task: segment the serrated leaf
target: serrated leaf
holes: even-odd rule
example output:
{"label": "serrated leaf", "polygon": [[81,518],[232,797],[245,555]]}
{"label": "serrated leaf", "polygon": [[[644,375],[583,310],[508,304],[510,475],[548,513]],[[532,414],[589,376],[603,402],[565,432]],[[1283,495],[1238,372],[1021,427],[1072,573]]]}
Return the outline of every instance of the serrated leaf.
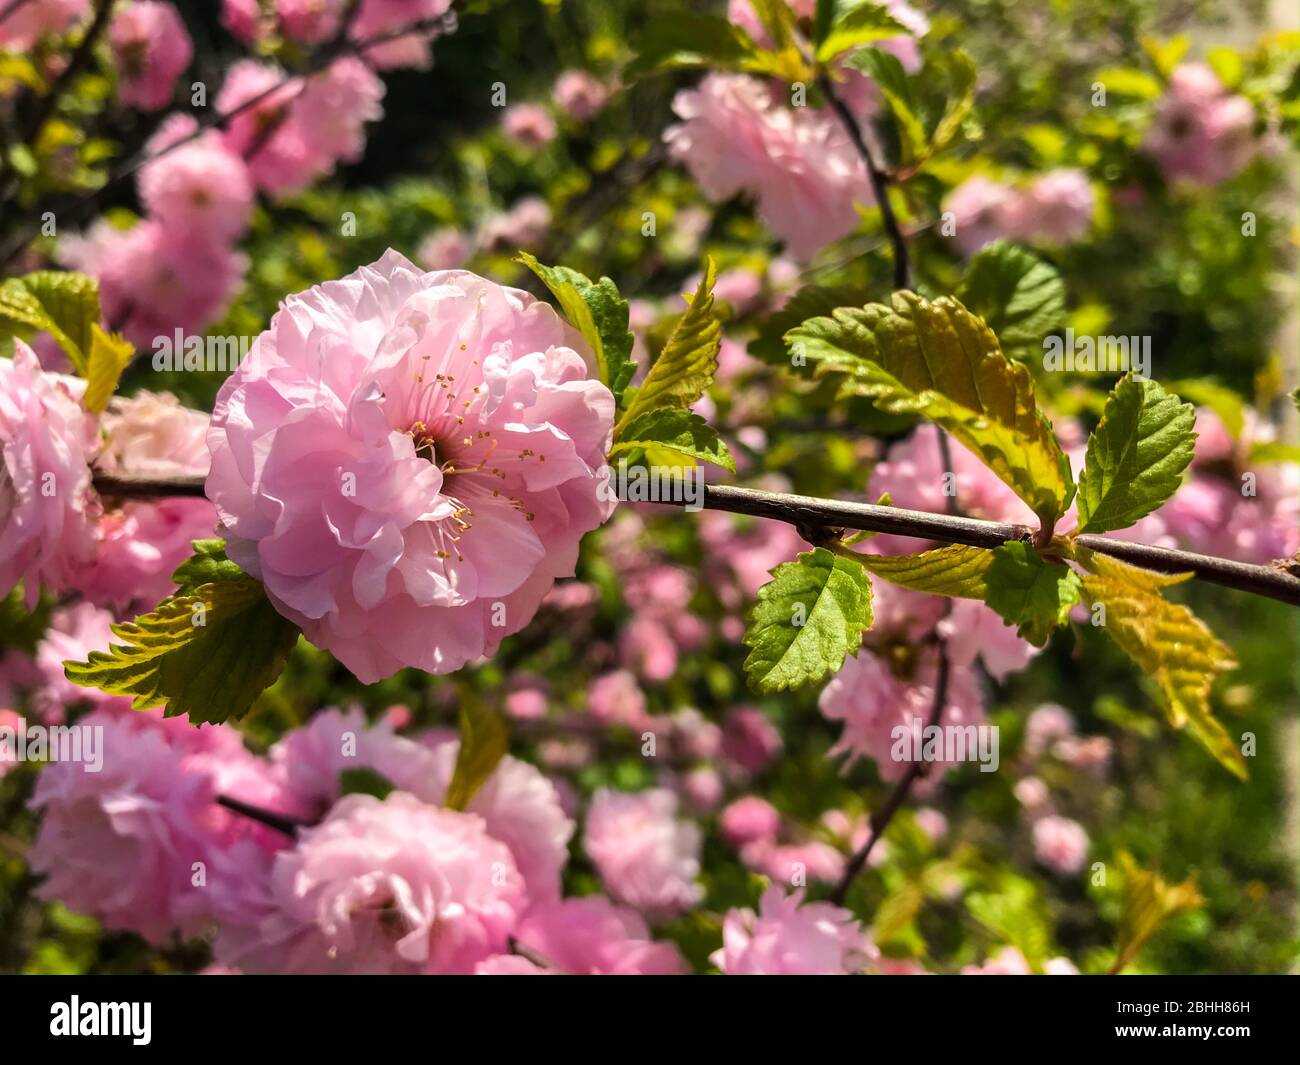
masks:
{"label": "serrated leaf", "polygon": [[1100,421],[1088,440],[1084,471],[1080,475],[1078,501],[1079,532],[1101,532],[1125,528],[1163,505],[1177,490],[1195,449],[1195,410],[1153,382],[1130,373],[1121,378],[1109,396]]}
{"label": "serrated leaf", "polygon": [[219,538],[192,541],[193,555],[179,566],[170,577],[178,587],[178,594],[191,594],[201,585],[212,583],[237,580],[243,573],[242,569],[226,556],[226,540]]}
{"label": "serrated leaf", "polygon": [[1113,974],[1119,973],[1133,960],[1144,945],[1172,915],[1202,907],[1205,901],[1196,887],[1196,873],[1177,885],[1168,883],[1155,872],[1142,869],[1127,852],[1119,852],[1119,861],[1123,874],[1123,903],[1118,934],[1116,959],[1109,971]]}
{"label": "serrated leaf", "polygon": [[982,318],[998,338],[1002,350],[1010,357],[1026,358],[1041,351],[1043,338],[1061,327],[1065,318],[1065,286],[1055,268],[1025,250],[998,240],[982,248],[971,260],[956,294],[968,310]]}
{"label": "serrated leaf", "polygon": [[870,554],[861,554],[862,564],[877,576],[911,590],[950,597],[984,600],[987,593],[987,576],[993,561],[993,552],[984,548],[953,544],[915,554],[897,556]]}
{"label": "serrated leaf", "polygon": [[1031,545],[1023,542],[1008,542],[992,551],[993,561],[988,573],[986,603],[1006,621],[1017,626],[1017,635],[1042,648],[1054,630],[1067,622],[1072,608],[1079,602],[1082,586],[1079,574],[1067,565],[1043,559]]}
{"label": "serrated leaf", "polygon": [[1083,600],[1090,606],[1105,605],[1105,631],[1134,662],[1156,682],[1164,697],[1166,716],[1171,726],[1178,730],[1188,726],[1215,758],[1238,777],[1246,780],[1248,773],[1241,751],[1221,723],[1213,715],[1210,705],[1210,692],[1217,676],[1237,666],[1232,653],[1187,607],[1164,600],[1160,590],[1191,578],[1192,574],[1161,574],[1135,567],[1106,556],[1084,550],[1079,552],[1079,559],[1091,572],[1082,577]]}
{"label": "serrated leaf", "polygon": [[972,58],[964,51],[956,50],[945,55],[943,62],[947,74],[949,85],[945,108],[929,138],[926,154],[933,154],[948,145],[957,134],[975,102],[976,67]]}
{"label": "serrated leaf", "polygon": [[623,441],[628,427],[645,414],[663,408],[686,409],[699,400],[712,382],[716,371],[722,331],[721,322],[714,308],[713,286],[716,280],[716,265],[707,258],[702,278],[689,307],[677,323],[662,351],[651,367],[614,430],[614,443]]}
{"label": "serrated leaf", "polygon": [[898,125],[902,164],[910,164],[922,158],[927,152],[927,132],[918,111],[918,104],[909,79],[900,61],[890,53],[874,47],[868,47],[860,50],[846,60],[847,65],[868,75],[877,85]]}
{"label": "serrated leaf", "polygon": [[818,5],[815,22],[816,58],[820,63],[828,63],[842,53],[872,42],[907,34],[909,30],[882,5],[863,1],[855,3],[842,1]]}
{"label": "serrated leaf", "polygon": [[508,733],[504,722],[498,714],[477,704],[462,706],[459,716],[460,743],[453,775],[448,787],[444,805],[453,810],[464,810],[478,790],[495,769],[508,750]]}
{"label": "serrated leaf", "polygon": [[624,77],[629,80],[652,73],[702,66],[726,70],[742,70],[757,57],[760,51],[755,43],[742,29],[721,17],[682,10],[674,12],[671,18],[652,18],[636,42],[636,57],[625,70]]}
{"label": "serrated leaf", "polygon": [[594,283],[584,275],[566,267],[547,267],[525,251],[516,258],[540,278],[558,301],[568,321],[580,332],[595,354],[599,378],[613,393],[616,403],[621,405],[623,394],[636,369],[632,354],[634,338],[628,328],[629,308],[613,281],[605,276]]}
{"label": "serrated leaf", "polygon": [[86,662],[64,662],[65,674],[72,683],[132,698],[133,710],[163,706],[167,717],[187,715],[192,723],[225,721],[245,714],[259,694],[277,678],[298,637],[298,629],[275,611],[260,583],[242,573],[237,578],[201,585],[190,594],[165,599],[157,609],[130,622],[112,625],[113,634],[121,643],[111,643],[108,651],[91,651]]}
{"label": "serrated leaf", "polygon": [[[700,416],[684,409],[662,408],[641,415],[625,428],[619,443],[612,447],[610,457],[642,449],[659,451],[666,450],[685,459],[704,461],[735,472],[734,462],[725,444],[714,429]],[[664,465],[656,461],[653,465]]]}
{"label": "serrated leaf", "polygon": [[1033,509],[1045,528],[1050,528],[1069,505],[1074,493],[1069,464],[1046,418],[1038,409],[1028,368],[1007,359],[989,327],[951,296],[930,302],[911,292],[895,292],[890,303],[837,309],[832,316],[811,319],[786,335],[787,344],[797,345],[828,372],[847,373],[844,391],[870,397],[876,406],[892,413],[917,413],[929,418],[971,450]]}
{"label": "serrated leaf", "polygon": [[764,694],[803,686],[841,668],[846,655],[858,653],[863,633],[871,625],[871,588],[865,572],[860,564],[819,547],[771,570],[772,579],[759,590],[751,624],[743,642],[751,649],[744,665],[751,687]]}
{"label": "serrated leaf", "polygon": [[92,339],[92,326],[98,323],[100,315],[98,285],[94,280],[81,274],[51,271],[39,271],[20,278],[10,278],[0,283],[0,319],[34,330],[48,332],[67,354],[79,374],[85,376]]}
{"label": "serrated leaf", "polygon": [[91,339],[86,376],[87,382],[82,404],[87,410],[97,413],[102,413],[116,390],[122,373],[130,363],[135,353],[135,347],[122,336],[105,332],[97,323],[93,323],[91,331]]}

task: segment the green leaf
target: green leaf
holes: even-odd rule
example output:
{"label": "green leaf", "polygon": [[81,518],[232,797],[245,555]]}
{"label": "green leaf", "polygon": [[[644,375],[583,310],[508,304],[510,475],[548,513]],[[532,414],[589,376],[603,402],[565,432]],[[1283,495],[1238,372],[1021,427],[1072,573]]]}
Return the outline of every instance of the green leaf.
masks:
{"label": "green leaf", "polygon": [[1144,570],[1091,551],[1079,550],[1079,560],[1091,571],[1082,578],[1083,598],[1091,608],[1104,604],[1104,626],[1107,633],[1134,662],[1155,681],[1164,696],[1166,717],[1174,729],[1188,727],[1223,766],[1243,780],[1249,775],[1241,751],[1221,723],[1213,715],[1210,705],[1210,692],[1217,676],[1237,666],[1231,651],[1186,607],[1166,601],[1160,593],[1163,588],[1191,579],[1192,573],[1169,575]]}
{"label": "green leaf", "polygon": [[866,74],[876,82],[898,125],[901,150],[901,163],[908,164],[923,158],[927,151],[927,132],[918,111],[918,104],[909,79],[899,60],[893,55],[880,49],[868,47],[858,51],[846,61],[848,65]]}
{"label": "green leaf", "polygon": [[504,722],[498,714],[477,704],[462,706],[459,716],[460,732],[460,745],[453,775],[448,787],[444,805],[453,810],[464,810],[478,790],[495,769],[508,750],[508,733]]}
{"label": "green leaf", "polygon": [[1107,94],[1152,100],[1161,96],[1164,90],[1159,80],[1145,71],[1131,67],[1111,67],[1098,72],[1092,79],[1093,83],[1101,83]]}
{"label": "green leaf", "polygon": [[785,334],[798,326],[808,318],[830,314],[839,307],[859,307],[870,301],[870,290],[864,286],[850,285],[827,287],[809,285],[799,290],[778,310],[769,315],[759,326],[757,336],[748,345],[748,354],[766,363],[800,374],[812,375],[815,366],[805,360],[801,363],[794,353],[788,350],[784,338]]}
{"label": "green leaf", "polygon": [[22,586],[15,586],[0,601],[0,659],[6,649],[17,649],[30,657],[35,655],[37,647],[45,635],[54,603],[48,594],[42,594],[31,610],[27,607]]}
{"label": "green leaf", "polygon": [[1056,269],[1021,248],[999,241],[983,247],[971,260],[956,294],[966,308],[983,319],[997,337],[1004,353],[1011,357],[1026,358],[1041,351],[1044,337],[1062,327],[1065,319],[1065,287]]}
{"label": "green leaf", "polygon": [[1142,947],[1172,915],[1204,906],[1205,901],[1196,888],[1196,873],[1177,885],[1168,883],[1155,872],[1142,869],[1127,852],[1120,852],[1118,857],[1123,874],[1123,905],[1119,927],[1116,959],[1109,972],[1117,975],[1134,959]]}
{"label": "green leaf", "polygon": [[98,285],[94,280],[81,274],[51,271],[39,271],[20,278],[11,278],[0,283],[0,321],[8,321],[38,331],[48,332],[65,351],[79,374],[86,374],[92,338],[92,326],[98,323],[100,315]]}
{"label": "green leaf", "polygon": [[722,333],[721,322],[714,308],[713,286],[716,280],[716,267],[712,260],[708,258],[699,286],[686,311],[676,325],[665,346],[615,428],[614,441],[619,444],[624,439],[627,429],[643,415],[661,408],[686,409],[700,399],[713,380]]}
{"label": "green leaf", "polygon": [[623,430],[621,441],[612,447],[610,457],[639,449],[665,449],[682,458],[704,461],[735,472],[734,462],[725,444],[703,418],[687,410],[672,408],[661,408],[641,415]]}
{"label": "green leaf", "polygon": [[860,564],[819,547],[771,570],[772,579],[759,590],[751,625],[743,641],[751,649],[744,665],[751,686],[758,692],[767,693],[799,687],[840,669],[846,655],[858,653],[863,633],[871,624],[871,588],[865,572]]}
{"label": "green leaf", "polygon": [[1161,506],[1176,492],[1194,453],[1195,409],[1153,382],[1130,373],[1121,378],[1109,396],[1099,424],[1089,437],[1084,470],[1080,476],[1078,506],[1079,532],[1101,532],[1125,528]]}
{"label": "green leaf", "polygon": [[1038,647],[1044,646],[1053,631],[1067,622],[1070,611],[1081,597],[1082,585],[1079,574],[1065,564],[1043,559],[1029,543],[1008,542],[992,551],[993,562],[988,574],[987,604],[1007,622],[1018,626],[1018,635]]}
{"label": "green leaf", "polygon": [[582,335],[595,354],[599,376],[613,394],[617,404],[621,405],[624,391],[637,369],[631,353],[635,339],[628,328],[629,308],[613,281],[604,276],[594,283],[583,274],[565,267],[546,267],[530,254],[522,251],[516,260],[529,268],[543,281],[559,303],[567,319]]}
{"label": "green leaf", "polygon": [[993,561],[993,552],[984,548],[953,544],[916,554],[898,556],[861,554],[862,564],[874,574],[893,583],[912,590],[943,596],[984,600],[987,594],[987,576]]}
{"label": "green leaf", "polygon": [[226,552],[226,540],[218,538],[191,541],[194,553],[172,573],[172,580],[179,588],[178,594],[193,594],[198,587],[205,584],[237,580],[243,573],[239,566],[228,559]]}
{"label": "green leaf", "polygon": [[846,51],[876,41],[907,34],[908,30],[883,5],[862,1],[856,2],[831,2],[818,4],[814,26],[815,39],[817,44],[815,55],[818,62],[827,63]]}
{"label": "green leaf", "polygon": [[241,573],[236,577],[198,586],[193,592],[164,600],[155,611],[111,628],[121,643],[111,643],[109,651],[91,651],[86,662],[64,662],[66,677],[74,683],[116,695],[131,696],[134,710],[165,706],[165,717],[187,715],[192,723],[224,721],[244,715],[261,692],[275,681],[298,637],[298,628],[275,612],[260,583]]}
{"label": "green leaf", "polygon": [[975,103],[976,67],[972,58],[965,51],[958,50],[945,54],[942,62],[948,77],[949,89],[944,111],[929,136],[927,154],[933,154],[948,145],[956,136]]}
{"label": "green leaf", "polygon": [[876,406],[892,413],[917,413],[929,418],[971,450],[1033,509],[1045,528],[1051,528],[1073,499],[1074,487],[1068,462],[1046,418],[1038,409],[1028,368],[1005,357],[991,329],[953,298],[944,296],[931,303],[912,292],[895,292],[890,303],[837,309],[832,316],[811,319],[785,336],[790,346],[801,345],[806,357],[822,362],[821,371],[847,373],[843,391],[871,397]]}
{"label": "green leaf", "polygon": [[345,769],[340,775],[340,790],[342,795],[359,794],[370,795],[383,800],[396,789],[391,781],[375,770],[367,767]]}
{"label": "green leaf", "polygon": [[700,66],[729,70],[744,70],[761,52],[755,43],[742,29],[719,16],[698,14],[685,10],[673,12],[672,17],[652,18],[636,43],[637,56],[624,71],[625,78],[631,80],[647,74]]}
{"label": "green leaf", "polygon": [[86,376],[87,384],[83,399],[83,405],[87,410],[97,413],[102,413],[116,390],[122,373],[130,363],[135,353],[134,345],[119,335],[106,333],[97,323],[92,323],[91,340]]}

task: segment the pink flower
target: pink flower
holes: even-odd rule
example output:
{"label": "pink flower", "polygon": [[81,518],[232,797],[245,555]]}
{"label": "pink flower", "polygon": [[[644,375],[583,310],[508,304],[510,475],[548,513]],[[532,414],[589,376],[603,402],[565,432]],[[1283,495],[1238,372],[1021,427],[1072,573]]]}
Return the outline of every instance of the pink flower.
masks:
{"label": "pink flower", "polygon": [[506,109],[502,118],[502,131],[507,140],[520,147],[531,150],[540,149],[553,140],[557,132],[555,122],[545,108],[539,104],[528,102],[512,105]]}
{"label": "pink flower", "polygon": [[916,822],[923,832],[933,841],[940,841],[948,833],[948,821],[942,812],[931,807],[924,807],[916,811]]}
{"label": "pink flower", "polygon": [[645,697],[634,676],[626,670],[619,670],[614,672],[601,675],[591,682],[587,694],[588,711],[595,719],[606,725],[622,725],[634,730],[649,727],[652,723],[646,712]]}
{"label": "pink flower", "polygon": [[1030,975],[1032,971],[1027,960],[1019,949],[1011,946],[1003,948],[981,966],[969,965],[962,968],[962,975]]}
{"label": "pink flower", "polygon": [[95,506],[91,494],[89,459],[97,443],[94,419],[79,406],[84,382],[44,372],[29,345],[17,339],[12,359],[0,359],[0,593],[7,594],[21,581],[28,609],[36,604],[42,582],[56,592],[65,589],[77,566],[90,557],[93,547],[91,520]]}
{"label": "pink flower", "polygon": [[986,244],[1007,234],[1006,209],[1015,194],[1009,186],[994,181],[977,173],[952,191],[944,202],[944,212],[952,215],[953,231],[951,235],[961,253],[970,256]]}
{"label": "pink flower", "polygon": [[1086,831],[1079,823],[1070,819],[1054,815],[1047,815],[1034,822],[1033,829],[1035,854],[1039,862],[1058,874],[1065,875],[1077,873],[1086,862],[1089,840]]}
{"label": "pink flower", "polygon": [[[935,652],[922,652],[911,680],[897,678],[884,660],[866,649],[854,657],[846,658],[844,665],[823,690],[818,705],[824,717],[843,722],[844,730],[832,753],[848,753],[850,762],[862,757],[872,759],[885,780],[899,780],[919,751],[912,750],[912,760],[905,756],[908,749],[916,746],[913,734],[927,724],[934,699]],[[980,725],[984,720],[982,698],[971,670],[958,668],[950,670],[946,701],[939,724],[959,726]],[[946,749],[940,751],[928,784],[955,764],[943,759]],[[900,745],[901,730],[906,730],[906,745]]]}
{"label": "pink flower", "polygon": [[346,5],[346,0],[276,0],[276,11],[285,34],[294,40],[310,44],[324,42],[338,32],[340,17]]}
{"label": "pink flower", "polygon": [[515,685],[505,697],[503,706],[507,715],[517,720],[537,720],[546,717],[548,702],[548,693],[543,683],[530,681]]}
{"label": "pink flower", "polygon": [[760,710],[752,707],[740,707],[729,711],[723,724],[722,747],[723,756],[747,772],[758,772],[770,765],[781,752],[783,745],[780,734]]}
{"label": "pink flower", "polygon": [[244,43],[251,43],[265,34],[268,28],[260,9],[260,0],[223,0],[221,21],[229,32]]}
{"label": "pink flower", "polygon": [[157,944],[177,930],[195,932],[208,915],[212,901],[207,881],[227,860],[226,847],[257,846],[258,832],[270,832],[214,804],[216,789],[275,808],[275,787],[259,761],[246,752],[235,733],[219,728],[196,729],[182,719],[166,720],[148,713],[112,714],[100,710],[77,724],[98,734],[99,769],[83,754],[83,762],[53,761],[41,772],[30,806],[43,815],[40,828],[28,855],[32,869],[47,876],[38,893],[102,920],[110,928],[134,931]]}
{"label": "pink flower", "polygon": [[1027,776],[1018,781],[1014,787],[1013,793],[1022,806],[1032,813],[1041,811],[1046,807],[1049,797],[1049,793],[1046,785],[1040,778],[1033,776]]}
{"label": "pink flower", "polygon": [[614,400],[602,383],[588,379],[582,340],[546,304],[468,273],[424,273],[390,250],[377,264],[289,298],[219,393],[208,442],[214,458],[207,489],[221,516],[231,557],[261,580],[278,609],[369,684],[407,666],[443,674],[494,651],[502,638],[525,627],[556,578],[573,574],[580,537],[606,520],[614,505],[602,499],[596,481],[611,434]]}
{"label": "pink flower", "polygon": [[501,975],[505,976],[524,975],[557,975],[555,971],[545,969],[521,956],[502,954],[489,957],[475,966],[474,975]]}
{"label": "pink flower", "polygon": [[1094,194],[1086,174],[1078,169],[1063,168],[1051,171],[1041,176],[1014,197],[1003,212],[1003,223],[1010,239],[1026,241],[1045,241],[1058,244],[1070,243],[1083,237],[1091,226],[1094,210]]}
{"label": "pink flower", "polygon": [[946,639],[950,662],[957,669],[969,668],[978,655],[991,677],[1000,682],[1012,673],[1021,671],[1038,652],[1037,648],[1017,635],[1016,627],[1008,624],[994,611],[979,601],[965,599],[953,600],[949,615],[938,624],[938,631]]}
{"label": "pink flower", "polygon": [[1025,754],[1031,758],[1036,758],[1047,752],[1058,741],[1073,736],[1075,731],[1074,718],[1065,707],[1052,703],[1046,703],[1041,705],[1032,712],[1027,720],[1023,747]]}
{"label": "pink flower", "polygon": [[718,203],[743,192],[756,198],[761,221],[787,243],[789,254],[806,262],[821,248],[855,229],[859,219],[854,205],[872,203],[866,170],[844,131],[832,115],[808,108],[789,109],[764,82],[742,75],[710,74],[694,89],[678,93],[672,107],[683,123],[669,127],[664,136],[673,157],[685,163],[707,198]]}
{"label": "pink flower", "polygon": [[457,230],[444,228],[431,233],[421,244],[416,256],[419,264],[432,271],[456,269],[463,265],[474,253],[473,241],[469,236]]}
{"label": "pink flower", "polygon": [[361,794],[343,797],[320,825],[301,830],[295,846],[276,855],[258,907],[250,909],[243,922],[224,921],[215,949],[217,960],[252,972],[469,973],[478,962],[503,951],[524,907],[524,883],[506,846],[488,835],[481,817],[432,807],[401,791],[381,800]]}
{"label": "pink flower", "polygon": [[64,670],[64,661],[83,661],[91,650],[107,651],[111,638],[112,615],[88,602],[78,602],[59,608],[51,614],[50,623],[37,647],[30,676],[19,678],[22,685],[32,687],[31,705],[45,723],[63,722],[68,706],[85,701],[97,708],[110,707],[121,709],[129,705],[128,699],[77,686],[67,679]]}
{"label": "pink flower", "polygon": [[571,69],[560,73],[552,89],[552,97],[557,107],[570,118],[578,122],[586,122],[601,110],[608,98],[608,89],[601,81],[586,71]]}
{"label": "pink flower", "polygon": [[690,770],[677,780],[676,785],[677,789],[690,811],[697,814],[705,814],[713,810],[721,803],[724,793],[724,784],[718,771],[710,766],[699,766]]}
{"label": "pink flower", "polygon": [[487,217],[480,227],[477,239],[478,245],[484,248],[530,249],[539,245],[545,237],[552,220],[551,211],[545,200],[537,196],[529,196],[518,200],[507,212]]}
{"label": "pink flower", "polygon": [[193,52],[191,40],[183,22],[172,4],[155,0],[140,0],[117,11],[112,20],[108,36],[119,78],[119,97],[123,103],[150,111],[159,110],[170,102],[176,80],[189,65]]}
{"label": "pink flower", "polygon": [[710,962],[726,975],[844,975],[860,972],[878,953],[851,912],[825,902],[804,903],[802,890],[787,895],[775,884],[763,893],[758,914],[749,909],[733,909],[727,913],[723,928],[723,947],[710,956]]}
{"label": "pink flower", "polygon": [[364,62],[353,56],[345,56],[336,60],[322,73],[308,79],[301,94],[292,106],[292,118],[311,151],[331,169],[337,162],[356,162],[364,152],[366,123],[379,120],[383,114],[381,102],[385,93],[385,85]]}
{"label": "pink flower", "polygon": [[1258,141],[1254,134],[1255,117],[1253,107],[1245,97],[1228,93],[1212,69],[1203,63],[1186,63],[1176,68],[1171,75],[1168,90],[1158,106],[1154,122],[1147,135],[1142,149],[1157,161],[1167,181],[1185,181],[1194,185],[1211,186],[1233,177],[1243,169],[1257,153]]}
{"label": "pink flower", "polygon": [[845,869],[844,855],[827,843],[815,840],[796,843],[778,844],[770,840],[760,840],[741,847],[740,857],[746,866],[776,882],[802,887],[810,880],[827,883],[839,880]]}
{"label": "pink flower", "polygon": [[[141,201],[150,215],[173,229],[218,243],[235,241],[245,231],[252,209],[254,192],[248,170],[242,159],[227,149],[218,133],[210,131],[181,146],[166,152],[142,168],[138,180]],[[177,114],[168,119],[163,128],[163,140],[157,134],[150,145],[154,151],[189,134],[198,124],[191,116]]]}
{"label": "pink flower", "polygon": [[780,814],[769,802],[757,796],[746,796],[731,803],[723,811],[720,818],[720,829],[724,839],[733,847],[740,847],[744,844],[775,839],[780,828]]}
{"label": "pink flower", "polygon": [[666,789],[654,789],[632,794],[601,789],[593,796],[586,823],[583,847],[611,895],[656,920],[682,913],[699,902],[704,892],[698,882],[702,836],[697,824],[676,819],[678,799]]}
{"label": "pink flower", "polygon": [[[0,24],[0,45],[14,51],[27,51],[45,35],[61,35],[88,16],[90,9],[90,0],[30,0],[9,13]],[[6,9],[13,5],[5,4]]]}
{"label": "pink flower", "polygon": [[85,237],[64,239],[62,254],[64,262],[99,279],[104,320],[138,347],[151,348],[156,337],[172,337],[176,329],[195,335],[224,312],[243,278],[248,259],[224,245],[174,230],[158,221],[146,219],[127,231],[118,230],[105,221],[98,222]]}
{"label": "pink flower", "polygon": [[[362,0],[362,5],[349,36],[353,42],[376,41],[363,54],[371,66],[382,69],[405,67],[427,68],[431,64],[430,42],[441,33],[455,28],[455,19],[451,12],[452,0]],[[395,35],[397,31],[439,19],[443,21],[416,32]]]}
{"label": "pink flower", "polygon": [[575,975],[673,975],[686,973],[689,967],[674,944],[654,942],[643,918],[633,910],[617,906],[601,895],[555,901],[532,907],[520,922],[514,938],[532,956],[541,960],[548,970]]}

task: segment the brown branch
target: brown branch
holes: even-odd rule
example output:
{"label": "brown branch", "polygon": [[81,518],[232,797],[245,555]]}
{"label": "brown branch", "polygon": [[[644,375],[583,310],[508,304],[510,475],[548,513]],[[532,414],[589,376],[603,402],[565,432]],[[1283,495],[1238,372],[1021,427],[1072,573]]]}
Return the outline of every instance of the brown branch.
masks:
{"label": "brown branch", "polygon": [[[898,811],[907,799],[916,781],[928,772],[930,766],[919,756],[909,764],[903,776],[896,784],[884,803],[870,818],[870,833],[864,844],[852,855],[840,879],[828,897],[835,905],[842,905],[853,881],[865,866],[870,854]],[[933,699],[926,723],[926,729],[939,724],[947,699],[951,663],[940,638],[936,643],[938,652]],[[947,600],[947,606],[950,612],[951,600]]]}
{"label": "brown branch", "polygon": [[846,103],[838,96],[828,75],[823,72],[818,77],[818,86],[839,118],[867,169],[873,192],[881,213],[881,219],[892,246],[894,270],[894,288],[900,290],[912,288],[909,255],[903,231],[888,197],[889,179],[878,165],[861,129]]}
{"label": "brown branch", "polygon": [[[772,492],[735,486],[703,485],[702,504],[704,508],[778,520],[798,528],[862,530],[993,549],[1008,541],[1032,542],[1035,530],[1028,525],[1012,524],[865,503]],[[1092,551],[1163,573],[1191,572],[1200,580],[1300,606],[1300,578],[1280,567],[1252,564],[1191,552],[1085,534],[1075,540]],[[104,495],[133,499],[175,496],[204,497],[204,480],[198,477],[161,478],[95,473],[94,486]],[[685,500],[663,500],[660,505],[687,507]]]}

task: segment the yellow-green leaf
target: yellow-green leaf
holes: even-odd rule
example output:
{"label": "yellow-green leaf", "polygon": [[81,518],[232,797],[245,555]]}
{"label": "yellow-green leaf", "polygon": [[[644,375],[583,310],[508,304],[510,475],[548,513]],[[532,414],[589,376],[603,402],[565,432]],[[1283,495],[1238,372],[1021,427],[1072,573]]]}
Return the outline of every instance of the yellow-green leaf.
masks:
{"label": "yellow-green leaf", "polygon": [[38,271],[19,278],[11,278],[0,283],[0,323],[7,322],[31,330],[48,332],[67,354],[79,374],[84,375],[87,370],[88,355],[92,340],[92,326],[99,322],[100,310],[97,282],[81,274],[52,271]]}
{"label": "yellow-green leaf", "polygon": [[842,388],[848,393],[869,396],[879,408],[894,413],[917,413],[931,419],[971,450],[1033,509],[1045,527],[1050,528],[1069,505],[1075,493],[1069,463],[1046,418],[1038,409],[1028,368],[1007,358],[987,325],[950,296],[930,302],[912,292],[895,292],[889,305],[872,303],[864,308],[839,308],[829,317],[813,318],[786,334],[787,344],[826,371],[847,374]]}
{"label": "yellow-green leaf", "polygon": [[909,31],[882,5],[868,2],[825,4],[826,12],[818,10],[818,20],[828,23],[824,28],[820,27],[821,39],[817,42],[816,57],[819,62],[828,63],[842,53],[875,41],[906,35]]}
{"label": "yellow-green leaf", "polygon": [[1178,913],[1202,907],[1205,901],[1197,889],[1195,872],[1179,884],[1170,884],[1153,871],[1143,870],[1127,852],[1119,852],[1119,863],[1123,872],[1123,907],[1120,920],[1117,944],[1117,957],[1110,970],[1112,974],[1120,973],[1136,956],[1142,947],[1168,918]]}
{"label": "yellow-green leaf", "polygon": [[107,333],[97,323],[92,326],[91,341],[86,378],[87,384],[82,403],[90,412],[103,413],[116,389],[122,373],[131,361],[135,350],[132,344],[120,335]]}
{"label": "yellow-green leaf", "polygon": [[862,553],[860,557],[862,564],[874,574],[897,585],[917,591],[944,596],[985,600],[987,593],[986,579],[993,562],[993,553],[989,549],[964,545],[948,545],[917,554],[894,556]]}
{"label": "yellow-green leaf", "polygon": [[449,784],[444,804],[452,810],[464,810],[478,790],[495,769],[508,750],[508,733],[502,717],[487,708],[476,704],[462,706],[459,716],[460,743],[453,775]]}
{"label": "yellow-green leaf", "polygon": [[615,429],[614,440],[620,443],[628,429],[640,416],[662,408],[686,409],[699,400],[711,383],[717,368],[717,357],[721,341],[721,322],[715,311],[712,289],[716,279],[716,265],[708,259],[698,288],[689,307],[678,322],[659,357],[650,368],[642,385],[636,392]]}
{"label": "yellow-green leaf", "polygon": [[220,722],[245,714],[257,696],[277,678],[298,637],[298,629],[275,611],[259,582],[242,573],[236,578],[201,585],[189,593],[164,600],[157,609],[130,622],[112,626],[113,635],[122,642],[110,644],[109,651],[91,651],[86,662],[64,662],[65,675],[73,683],[132,698],[134,710],[165,706],[167,716],[188,715],[191,722]]}
{"label": "yellow-green leaf", "polygon": [[1174,729],[1189,727],[1211,754],[1230,771],[1242,779],[1248,776],[1246,764],[1238,745],[1213,715],[1210,704],[1211,688],[1219,675],[1237,666],[1231,651],[1185,606],[1168,602],[1160,593],[1162,589],[1191,578],[1192,574],[1161,575],[1097,553],[1080,550],[1079,559],[1091,572],[1082,577],[1083,597],[1090,607],[1105,606],[1103,627],[1126,654],[1158,684],[1164,698],[1167,719]]}

